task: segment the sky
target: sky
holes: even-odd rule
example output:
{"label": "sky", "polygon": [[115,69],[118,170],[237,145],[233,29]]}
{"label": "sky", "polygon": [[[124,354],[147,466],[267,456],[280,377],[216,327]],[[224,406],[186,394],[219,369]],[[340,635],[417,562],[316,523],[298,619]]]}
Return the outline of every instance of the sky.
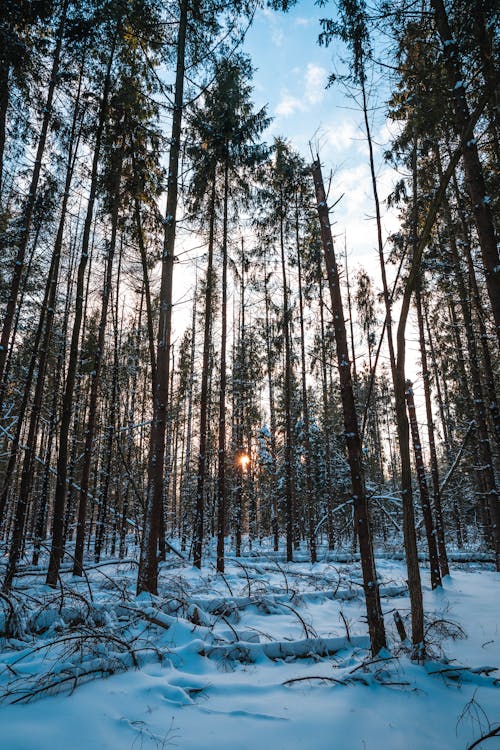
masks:
{"label": "sky", "polygon": [[[376,292],[381,290],[381,283],[368,148],[360,105],[341,82],[326,86],[331,72],[346,73],[350,54],[341,42],[335,41],[327,48],[318,44],[321,18],[330,17],[334,9],[333,3],[320,8],[311,0],[300,0],[287,14],[266,8],[259,9],[246,35],[242,51],[249,55],[254,66],[253,95],[255,111],[265,106],[272,121],[262,138],[270,143],[275,136],[285,137],[309,162],[311,158],[310,143],[321,159],[325,184],[330,184],[329,205],[338,202],[330,216],[338,252],[343,254],[346,242],[351,281],[362,266],[374,280]],[[395,127],[387,118],[387,101],[390,91],[386,78],[369,81],[370,124],[373,137],[379,196],[381,203],[384,238],[398,227],[396,214],[388,210],[385,201],[398,177],[394,169],[385,163],[383,156]],[[177,311],[180,325],[176,327],[178,334],[189,322],[191,293],[193,280],[191,269],[188,275],[190,289],[178,284]],[[417,358],[418,347],[414,329],[410,324],[407,339],[408,376],[416,382],[419,378]],[[388,356],[382,351],[381,362]],[[379,316],[382,324],[383,312],[381,308]],[[389,267],[389,279],[394,272]]]}
{"label": "sky", "polygon": [[[340,236],[343,248],[345,231],[353,267],[364,265],[371,273],[378,274],[378,257],[368,153],[361,112],[357,102],[347,96],[341,82],[327,88],[328,77],[334,71],[346,70],[347,49],[338,41],[327,48],[319,46],[320,19],[332,14],[333,6],[317,7],[312,0],[303,0],[286,14],[267,9],[259,10],[246,38],[245,49],[251,57],[255,68],[254,81],[254,97],[257,108],[268,104],[268,113],[274,119],[264,137],[269,140],[278,135],[285,136],[306,159],[311,159],[309,141],[318,151],[323,164],[325,181],[333,170],[330,195],[332,204],[344,194],[333,215],[335,233]],[[375,111],[371,116],[376,155],[380,198],[385,199],[390,191],[396,174],[383,161],[382,155],[390,135],[384,99],[387,90],[381,82],[371,94]],[[396,219],[383,207],[385,231],[392,231],[397,225]]]}

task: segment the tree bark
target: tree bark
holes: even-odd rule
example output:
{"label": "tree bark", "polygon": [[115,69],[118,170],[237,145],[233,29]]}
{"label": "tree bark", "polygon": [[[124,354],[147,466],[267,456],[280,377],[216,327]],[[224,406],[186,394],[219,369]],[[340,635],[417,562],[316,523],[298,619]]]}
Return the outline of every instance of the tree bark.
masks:
{"label": "tree bark", "polygon": [[209,212],[209,223],[208,252],[205,295],[204,330],[201,380],[199,438],[199,445],[197,474],[195,523],[193,545],[193,562],[196,567],[201,567],[203,531],[203,516],[205,492],[205,481],[207,472],[208,426],[209,405],[208,401],[210,366],[210,349],[212,325],[214,283],[213,258],[215,227],[215,195],[216,187],[214,174],[212,178],[212,183]]}
{"label": "tree bark", "polygon": [[292,426],[291,403],[292,371],[290,334],[290,314],[288,300],[288,286],[287,282],[285,248],[284,225],[284,212],[285,198],[280,187],[280,212],[279,221],[280,245],[283,297],[283,332],[285,344],[284,402],[285,418],[284,472],[285,476],[285,502],[286,524],[286,558],[288,562],[293,560],[294,525],[295,519],[292,480]]}
{"label": "tree bark", "polygon": [[[470,137],[463,145],[462,155],[467,185],[472,204],[474,219],[478,236],[488,293],[492,308],[498,341],[500,346],[500,261],[489,197],[486,192],[483,170],[473,130]],[[443,0],[431,0],[435,24],[443,46],[443,54],[448,80],[453,97],[456,131],[461,134],[466,128],[470,120],[470,114],[466,96],[464,77],[457,42],[452,33]]]}
{"label": "tree bark", "polygon": [[223,226],[222,231],[222,241],[221,326],[220,366],[219,407],[217,500],[217,572],[224,572],[224,549],[226,518],[226,424],[227,350],[227,277],[228,255],[228,212],[229,190],[229,157],[227,154],[224,166]]}
{"label": "tree bark", "polygon": [[338,270],[335,254],[327,204],[319,160],[316,160],[312,167],[320,226],[331,298],[337,353],[345,433],[352,487],[352,498],[359,541],[368,624],[372,652],[375,656],[386,644],[385,632],[377,579],[369,513],[364,481],[362,450],[355,405],[348,345]]}
{"label": "tree bark", "polygon": [[296,210],[295,221],[298,285],[300,330],[301,370],[302,405],[304,429],[304,444],[305,448],[304,459],[304,466],[306,478],[306,512],[311,560],[313,564],[317,562],[317,547],[316,543],[314,497],[312,475],[312,457],[310,433],[310,422],[306,375],[306,365],[303,297],[301,252],[299,230],[299,213],[296,196]]}
{"label": "tree bark", "polygon": [[61,51],[66,20],[66,14],[69,0],[64,0],[61,10],[61,15],[57,31],[51,72],[44,109],[43,117],[29,190],[20,225],[20,237],[10,287],[0,341],[0,413],[2,409],[5,386],[4,373],[9,342],[24,265],[25,258],[36,199],[37,191],[48,132],[52,116],[53,100],[58,78]]}
{"label": "tree bark", "polygon": [[277,552],[279,548],[279,518],[277,484],[276,437],[276,415],[274,395],[273,368],[270,309],[269,282],[269,275],[265,266],[264,271],[265,322],[265,332],[268,386],[270,421],[271,476],[271,523],[273,538],[273,549]]}
{"label": "tree bark", "polygon": [[89,194],[82,238],[82,249],[78,268],[74,320],[70,348],[70,352],[62,408],[62,414],[59,435],[59,449],[57,465],[57,475],[53,513],[52,541],[46,583],[54,588],[57,584],[60,564],[63,556],[64,528],[64,514],[66,495],[66,486],[68,470],[68,443],[79,352],[79,342],[83,316],[83,303],[85,275],[89,254],[90,240],[98,182],[98,170],[100,161],[102,137],[108,110],[108,101],[111,84],[111,70],[114,56],[116,32],[108,60],[95,139]]}
{"label": "tree bark", "polygon": [[[10,588],[19,558],[24,531],[26,513],[28,509],[33,477],[33,465],[37,432],[42,406],[46,374],[55,312],[60,263],[69,195],[74,170],[75,158],[78,151],[79,137],[76,133],[83,68],[83,59],[74,110],[67,157],[65,182],[59,223],[53,250],[49,272],[29,370],[29,376],[26,381],[21,411],[18,416],[19,427],[23,421],[35,372],[37,357],[38,361],[35,390],[31,410],[27,439],[25,444],[20,486],[16,506],[15,524],[4,587]],[[17,438],[12,446],[11,461],[15,461],[19,442]]]}
{"label": "tree bark", "polygon": [[420,287],[416,291],[416,305],[420,344],[421,360],[427,425],[433,494],[433,505],[435,517],[436,538],[441,576],[450,575],[446,549],[440,491],[439,471],[435,439],[430,386],[430,372],[428,367],[422,302]]}
{"label": "tree bark", "polygon": [[442,585],[436,539],[436,534],[433,519],[422,451],[416,414],[413,390],[411,381],[407,380],[406,385],[406,399],[413,445],[416,470],[426,533],[429,554],[431,578],[431,587],[434,589]]}
{"label": "tree bark", "polygon": [[175,90],[169,159],[166,213],[160,294],[160,303],[157,354],[156,362],[157,372],[153,403],[153,419],[151,428],[148,473],[148,487],[137,582],[137,595],[144,591],[157,594],[158,563],[157,552],[163,496],[163,477],[168,390],[170,369],[170,351],[172,308],[172,290],[176,228],[179,162],[181,147],[181,133],[184,91],[185,55],[189,6],[187,0],[182,0],[180,7],[180,17],[178,30]]}

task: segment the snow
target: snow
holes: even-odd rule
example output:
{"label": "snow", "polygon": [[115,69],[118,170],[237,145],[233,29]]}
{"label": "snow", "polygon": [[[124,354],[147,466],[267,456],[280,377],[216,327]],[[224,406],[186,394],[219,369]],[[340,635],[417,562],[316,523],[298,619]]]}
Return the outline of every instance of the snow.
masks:
{"label": "snow", "polygon": [[[216,575],[211,559],[202,572],[175,558],[161,566],[158,597],[134,594],[136,567],[128,561],[88,569],[88,583],[64,573],[62,590],[54,591],[43,586],[43,576],[25,574],[17,580],[14,595],[17,619],[12,637],[0,640],[1,747],[10,750],[52,750],[55,746],[75,750],[153,750],[175,746],[187,750],[249,750],[271,748],[275,750],[462,750],[500,720],[500,691],[491,668],[500,666],[500,575],[487,563],[456,563],[441,589],[431,591],[428,566],[422,566],[429,652],[426,664],[411,663],[406,646],[399,642],[392,614],[397,609],[410,629],[405,567],[402,561],[376,556],[390,650],[374,660],[369,653],[359,564],[345,556],[312,565],[305,561],[287,563],[271,552],[227,561],[225,576]],[[12,703],[47,683],[49,672],[53,681],[71,675],[62,692]],[[116,673],[106,679],[82,673],[106,667]],[[481,744],[487,750],[500,749],[500,736]]]}

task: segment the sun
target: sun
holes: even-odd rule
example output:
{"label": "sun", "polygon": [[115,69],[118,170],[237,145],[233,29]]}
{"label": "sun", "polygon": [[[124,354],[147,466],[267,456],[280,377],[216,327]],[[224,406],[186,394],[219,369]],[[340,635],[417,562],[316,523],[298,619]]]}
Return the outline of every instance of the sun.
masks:
{"label": "sun", "polygon": [[237,457],[237,461],[240,467],[243,472],[246,472],[250,463],[251,460],[249,455],[245,453],[242,453]]}

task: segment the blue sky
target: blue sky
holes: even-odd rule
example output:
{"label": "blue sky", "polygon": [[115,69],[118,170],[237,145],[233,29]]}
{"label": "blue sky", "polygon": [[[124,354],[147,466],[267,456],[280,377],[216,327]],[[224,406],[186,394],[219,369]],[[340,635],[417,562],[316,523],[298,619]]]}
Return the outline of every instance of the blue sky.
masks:
{"label": "blue sky", "polygon": [[[377,276],[378,258],[375,249],[376,235],[367,148],[361,114],[357,103],[346,95],[340,83],[326,89],[327,78],[332,71],[346,70],[343,61],[349,57],[344,46],[337,41],[328,48],[320,47],[317,42],[320,31],[320,18],[330,17],[334,10],[333,4],[320,8],[310,0],[302,0],[286,14],[265,9],[258,11],[246,38],[245,49],[251,56],[255,68],[254,81],[254,97],[257,108],[266,105],[273,121],[266,135],[269,140],[277,134],[286,137],[306,158],[310,159],[309,140],[319,149],[326,177],[333,170],[331,202],[344,195],[334,214],[336,233],[343,236],[345,231],[353,267],[361,264]],[[394,179],[394,171],[384,164],[382,154],[390,135],[385,115],[384,96],[387,90],[380,81],[372,93],[372,102],[376,107],[376,114],[371,116],[374,138],[377,143],[377,168],[382,200],[389,193]],[[385,230],[392,230],[396,225],[395,217],[384,211]]]}
{"label": "blue sky", "polygon": [[[327,48],[318,46],[318,36],[321,30],[320,19],[331,17],[334,10],[333,2],[319,9],[312,0],[302,0],[287,14],[260,9],[246,38],[245,49],[251,56],[255,68],[254,81],[254,99],[257,108],[268,104],[268,113],[274,120],[265,135],[268,140],[277,135],[286,137],[306,159],[310,159],[309,140],[319,150],[326,182],[331,172],[330,205],[343,196],[331,215],[338,250],[343,252],[345,235],[347,243],[350,280],[362,265],[372,277],[377,290],[381,289],[380,271],[368,150],[362,113],[359,104],[340,82],[326,89],[328,77],[332,72],[345,73],[349,55],[344,45],[337,41]],[[396,212],[387,210],[385,200],[399,176],[382,158],[396,125],[388,121],[386,101],[390,94],[390,83],[383,74],[378,78],[369,80],[370,123],[374,145],[376,168],[384,234],[384,238],[398,227]],[[407,375],[420,385],[416,333],[411,319],[407,334]],[[383,59],[387,54],[384,39],[376,39],[377,53]],[[391,278],[395,271],[390,266],[387,274]],[[383,351],[381,360],[388,359]]]}
{"label": "blue sky", "polygon": [[[372,189],[363,118],[359,105],[339,82],[326,89],[328,77],[332,71],[345,72],[348,52],[339,41],[327,48],[319,46],[317,40],[321,30],[320,19],[331,15],[334,10],[333,3],[319,9],[312,0],[303,0],[286,14],[266,9],[259,9],[247,34],[243,50],[250,55],[255,70],[253,99],[257,110],[266,105],[273,120],[263,137],[269,142],[277,135],[287,138],[306,159],[310,159],[309,141],[319,150],[325,181],[332,175],[329,201],[331,205],[344,195],[331,215],[338,251],[344,253],[344,235],[347,243],[350,281],[361,266],[371,275],[378,291],[381,285]],[[388,82],[383,78],[370,85],[370,116],[383,221],[384,235],[396,229],[398,224],[396,215],[388,211],[384,202],[398,176],[384,161],[383,154],[388,146],[392,125],[387,120],[385,102],[389,93]],[[188,315],[194,275],[176,267],[177,312],[185,325],[189,324]],[[414,331],[410,325],[408,345],[409,375],[416,378]],[[389,268],[389,278],[394,270]]]}

